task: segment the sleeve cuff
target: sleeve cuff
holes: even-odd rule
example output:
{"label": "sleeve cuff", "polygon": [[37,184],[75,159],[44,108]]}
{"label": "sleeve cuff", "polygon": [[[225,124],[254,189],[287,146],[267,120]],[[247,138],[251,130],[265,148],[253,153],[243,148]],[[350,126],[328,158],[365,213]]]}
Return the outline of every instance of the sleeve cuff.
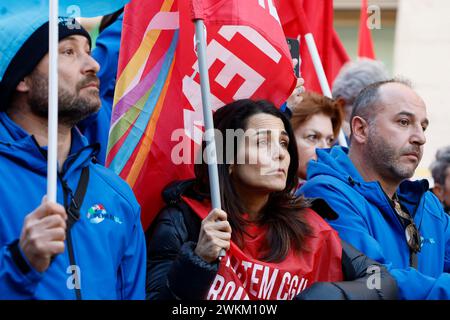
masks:
{"label": "sleeve cuff", "polygon": [[31,271],[31,267],[30,266],[26,260],[19,246],[19,240],[16,240],[10,244],[9,247],[12,259],[21,272],[25,275],[26,275]]}
{"label": "sleeve cuff", "polygon": [[4,251],[5,265],[7,275],[5,279],[6,283],[1,283],[10,288],[11,297],[13,297],[17,294],[22,297],[32,297],[36,289],[37,284],[39,283],[43,276],[43,274],[34,269],[29,263],[22,251],[19,245],[19,240],[16,240],[3,248]]}
{"label": "sleeve cuff", "polygon": [[177,297],[181,299],[196,300],[205,298],[218,271],[218,263],[208,263],[195,254],[194,250],[195,246],[195,242],[187,242],[181,247],[181,251],[168,276],[168,284],[170,289]]}
{"label": "sleeve cuff", "polygon": [[42,277],[42,273],[39,272],[32,267],[29,263],[27,259],[21,249],[19,245],[19,239],[16,240],[7,246],[10,252],[11,256],[11,258],[14,263],[23,275],[26,276],[30,278],[30,280],[34,279],[38,279]]}

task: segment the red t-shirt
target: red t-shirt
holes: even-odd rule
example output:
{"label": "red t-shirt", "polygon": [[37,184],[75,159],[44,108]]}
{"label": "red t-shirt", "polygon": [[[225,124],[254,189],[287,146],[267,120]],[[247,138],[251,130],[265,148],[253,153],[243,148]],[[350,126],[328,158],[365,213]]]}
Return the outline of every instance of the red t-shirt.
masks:
{"label": "red t-shirt", "polygon": [[[291,300],[302,291],[310,286],[315,282],[332,281],[342,281],[343,277],[341,264],[342,248],[337,232],[330,227],[317,213],[310,209],[306,209],[305,218],[311,229],[312,233],[305,241],[305,250],[298,252],[291,251],[283,261],[274,263],[262,261],[257,258],[267,249],[266,235],[267,227],[250,223],[246,228],[243,241],[244,247],[240,248],[232,241],[230,249],[221,261],[218,273],[215,278],[206,298],[212,300]],[[210,203],[206,201],[200,202],[183,196],[186,203],[203,219],[207,216],[211,209]]]}

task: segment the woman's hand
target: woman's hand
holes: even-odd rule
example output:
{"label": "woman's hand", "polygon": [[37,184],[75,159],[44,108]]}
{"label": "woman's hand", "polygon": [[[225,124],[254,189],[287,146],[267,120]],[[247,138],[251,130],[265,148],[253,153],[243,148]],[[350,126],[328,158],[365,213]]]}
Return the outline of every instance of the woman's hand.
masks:
{"label": "woman's hand", "polygon": [[218,258],[220,250],[224,249],[228,250],[230,246],[231,234],[231,227],[227,219],[227,215],[223,210],[217,209],[213,209],[206,218],[202,221],[200,231],[199,237],[195,251],[196,254],[208,263],[212,263]]}
{"label": "woman's hand", "polygon": [[288,98],[287,103],[287,107],[292,110],[293,108],[303,100],[303,98],[301,95],[301,93],[305,92],[304,84],[304,80],[303,78],[299,78],[298,77],[296,86],[290,97]]}

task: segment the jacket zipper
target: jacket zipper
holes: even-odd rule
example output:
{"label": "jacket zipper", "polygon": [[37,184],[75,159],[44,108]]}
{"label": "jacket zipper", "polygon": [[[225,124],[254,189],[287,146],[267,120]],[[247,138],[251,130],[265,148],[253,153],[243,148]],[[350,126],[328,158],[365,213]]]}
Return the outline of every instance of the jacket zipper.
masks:
{"label": "jacket zipper", "polygon": [[[68,171],[71,166],[81,153],[83,151],[88,148],[92,147],[92,145],[89,145],[82,148],[69,159],[66,159],[70,161],[66,163],[66,167],[63,163],[63,168],[61,172],[57,172],[58,178],[62,186],[63,192],[64,206],[67,213],[69,207],[66,203],[70,203],[73,199],[72,191],[69,187],[67,183],[63,178],[64,174]],[[66,239],[69,258],[69,262],[71,266],[77,266],[75,257],[74,252],[74,248],[70,228],[67,231]],[[37,141],[33,135],[32,138],[40,153],[43,155],[44,159],[47,159],[47,153],[39,145]],[[82,300],[81,292],[81,288],[75,288],[76,300]],[[81,275],[77,274],[76,276],[78,277]]]}
{"label": "jacket zipper", "polygon": [[389,212],[391,217],[395,222],[396,226],[397,224],[398,229],[404,233],[405,229],[404,227],[397,216],[397,215],[392,207],[393,206],[389,203],[388,196],[384,191],[380,183],[377,181],[378,187],[379,185],[379,190],[378,190],[382,196],[383,202],[388,205],[386,206],[389,208]]}

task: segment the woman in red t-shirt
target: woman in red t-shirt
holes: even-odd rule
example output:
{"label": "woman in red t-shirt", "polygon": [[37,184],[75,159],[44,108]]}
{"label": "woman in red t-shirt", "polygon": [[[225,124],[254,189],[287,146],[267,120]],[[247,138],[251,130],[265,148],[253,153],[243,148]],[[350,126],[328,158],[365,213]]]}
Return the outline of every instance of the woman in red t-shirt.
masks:
{"label": "woman in red t-shirt", "polygon": [[[321,217],[332,219],[337,215],[322,201],[293,196],[297,186],[298,153],[295,138],[289,120],[268,101],[239,100],[220,108],[214,115],[222,209],[211,210],[207,164],[203,161],[195,166],[196,179],[174,183],[164,191],[164,198],[168,204],[162,211],[148,232],[147,299],[179,299],[250,300],[331,299],[395,299],[397,294],[397,288],[394,280],[383,267],[340,240],[337,233]],[[226,249],[225,257],[218,259],[221,249]],[[204,142],[201,155],[207,150]]]}

